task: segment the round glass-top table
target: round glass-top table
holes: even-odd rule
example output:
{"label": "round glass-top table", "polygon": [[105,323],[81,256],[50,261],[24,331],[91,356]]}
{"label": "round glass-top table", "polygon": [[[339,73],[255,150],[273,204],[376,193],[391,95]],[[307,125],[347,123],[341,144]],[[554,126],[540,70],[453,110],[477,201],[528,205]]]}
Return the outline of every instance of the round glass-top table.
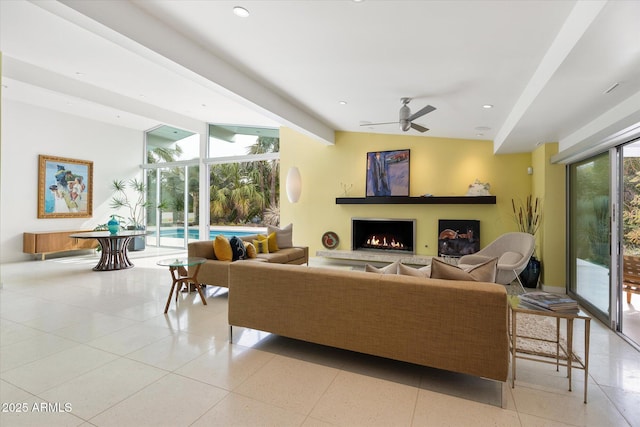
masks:
{"label": "round glass-top table", "polygon": [[[169,267],[170,273],[172,277],[172,285],[164,311],[165,315],[168,311],[172,296],[175,290],[176,308],[179,292],[183,285],[187,286],[192,285],[195,287],[199,294],[203,305],[207,305],[202,289],[202,285],[198,281],[197,276],[201,265],[206,262],[206,258],[196,257],[179,257],[175,258],[170,258],[161,260],[157,262],[157,265],[162,266]],[[196,266],[192,276],[189,276],[187,268],[190,266]]]}

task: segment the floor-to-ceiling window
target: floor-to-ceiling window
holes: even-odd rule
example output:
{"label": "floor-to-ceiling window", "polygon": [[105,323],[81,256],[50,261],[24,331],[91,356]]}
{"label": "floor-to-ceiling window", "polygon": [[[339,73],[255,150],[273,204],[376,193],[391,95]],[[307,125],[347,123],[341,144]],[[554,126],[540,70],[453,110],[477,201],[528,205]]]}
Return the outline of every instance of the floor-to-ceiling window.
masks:
{"label": "floor-to-ceiling window", "polygon": [[147,228],[150,233],[147,239],[147,244],[159,246],[185,247],[189,240],[198,240],[199,208],[199,152],[200,140],[198,134],[167,126],[161,126],[146,132],[146,154],[145,173],[147,184]]}
{"label": "floor-to-ceiling window", "polygon": [[609,151],[569,166],[569,276],[569,293],[576,297],[596,315],[608,324],[611,312],[610,289],[611,253],[610,248],[611,223],[610,208],[611,198],[610,194],[611,164]]}
{"label": "floor-to-ceiling window", "polygon": [[251,227],[264,227],[268,225],[279,225],[279,129],[243,126],[213,125],[209,125],[209,157],[204,162],[209,165],[209,214],[212,233],[218,232],[224,227],[236,227],[235,233],[241,232],[252,233]]}
{"label": "floor-to-ceiling window", "polygon": [[[208,156],[200,162],[200,135],[163,125],[146,133],[146,162],[144,166],[147,185],[147,228],[150,233],[147,239],[148,245],[184,247],[192,240],[209,239],[218,234],[238,235],[264,232],[267,225],[279,225],[279,129],[224,125],[210,125],[207,148]],[[207,236],[200,236],[200,207],[203,202],[208,216],[210,229]],[[207,181],[200,183],[200,164],[207,166]],[[207,185],[205,193],[209,195],[208,199],[200,200],[200,185]]]}

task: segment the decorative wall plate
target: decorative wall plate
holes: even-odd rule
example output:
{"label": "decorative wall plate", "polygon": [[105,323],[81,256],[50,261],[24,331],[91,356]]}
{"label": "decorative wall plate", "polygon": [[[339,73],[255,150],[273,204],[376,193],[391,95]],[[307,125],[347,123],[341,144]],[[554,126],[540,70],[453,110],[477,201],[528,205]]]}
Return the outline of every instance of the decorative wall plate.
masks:
{"label": "decorative wall plate", "polygon": [[339,242],[339,238],[338,236],[335,232],[329,231],[323,234],[322,238],[322,242],[323,246],[327,249],[334,249],[338,246]]}

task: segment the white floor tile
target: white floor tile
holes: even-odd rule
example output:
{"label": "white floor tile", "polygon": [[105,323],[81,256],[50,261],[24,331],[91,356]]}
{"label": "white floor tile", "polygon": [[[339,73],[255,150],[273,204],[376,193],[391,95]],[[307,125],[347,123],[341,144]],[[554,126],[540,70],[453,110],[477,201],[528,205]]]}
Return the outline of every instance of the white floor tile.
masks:
{"label": "white floor tile", "polygon": [[358,374],[342,371],[336,376],[311,413],[311,417],[338,425],[347,426],[410,426],[411,424],[418,394],[417,388]]}
{"label": "white floor tile", "polygon": [[170,374],[151,384],[90,420],[94,425],[119,427],[128,426],[165,426],[170,427],[189,426],[226,396],[228,392],[207,384],[176,375]]}
{"label": "white floor tile", "polygon": [[282,408],[308,415],[335,378],[339,371],[335,369],[280,356],[275,356],[271,360],[239,386],[234,392]]}
{"label": "white floor tile", "polygon": [[114,360],[118,356],[84,345],[76,345],[76,346],[30,363],[2,373],[3,379],[33,394],[38,394],[64,383]]}
{"label": "white floor tile", "polygon": [[88,420],[93,417],[116,404],[128,398],[135,393],[166,375],[167,372],[141,363],[123,358],[118,358],[93,370],[77,376],[64,383],[39,394],[45,399],[51,401],[65,400],[73,405],[73,414]]}
{"label": "white floor tile", "polygon": [[[573,391],[569,392],[565,371],[556,372],[554,366],[518,360],[516,388],[502,387],[500,383],[306,343],[249,329],[234,328],[233,344],[229,342],[227,315],[228,289],[206,287],[207,306],[203,305],[196,293],[181,293],[177,307],[174,300],[167,314],[163,312],[170,285],[169,273],[155,262],[167,256],[154,249],[148,255],[136,252],[132,269],[115,272],[93,272],[98,257],[93,254],[3,265],[0,295],[0,402],[26,402],[28,413],[0,412],[0,425],[94,426],[259,425],[319,427],[352,426],[496,425],[501,426],[640,426],[640,352],[596,320],[592,321],[588,404],[583,403],[584,378],[581,371],[574,371]],[[581,345],[582,321],[576,325],[577,345]],[[506,408],[498,407],[501,388],[505,393]],[[71,404],[71,410],[54,412],[56,405]],[[34,410],[49,407],[48,413]]]}
{"label": "white floor tile", "polygon": [[232,393],[201,417],[198,421],[193,424],[193,427],[220,426],[231,427],[262,426],[287,427],[300,426],[304,420],[305,416],[290,410],[284,409],[243,396]]}

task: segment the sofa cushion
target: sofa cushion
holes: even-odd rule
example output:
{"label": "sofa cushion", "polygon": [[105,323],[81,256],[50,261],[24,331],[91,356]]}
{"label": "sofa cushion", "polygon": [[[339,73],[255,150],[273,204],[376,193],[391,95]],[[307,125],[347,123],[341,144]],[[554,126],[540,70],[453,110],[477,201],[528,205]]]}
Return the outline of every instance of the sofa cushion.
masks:
{"label": "sofa cushion", "polygon": [[285,264],[291,261],[300,259],[305,256],[305,249],[300,247],[294,247],[290,248],[282,249],[276,252],[272,253],[271,252],[265,253],[258,253],[256,258],[272,263],[276,263]]}
{"label": "sofa cushion", "polygon": [[217,235],[213,243],[214,251],[217,259],[223,261],[233,261],[233,255],[230,243],[226,237],[222,235]]}
{"label": "sofa cushion", "polygon": [[419,268],[410,267],[401,263],[398,266],[398,274],[412,276],[416,277],[431,278],[431,265]]}
{"label": "sofa cushion", "polygon": [[282,251],[276,251],[278,252],[260,253],[258,254],[257,259],[261,259],[265,260],[270,263],[285,264],[289,261],[289,256]]}
{"label": "sofa cushion", "polygon": [[230,246],[232,251],[232,259],[233,261],[245,259],[247,258],[247,254],[244,243],[241,239],[236,236],[234,236],[229,239]]}
{"label": "sofa cushion", "polygon": [[252,244],[254,243],[244,241],[245,248],[247,256],[247,259],[251,259],[256,258],[257,254],[257,252],[256,247]]}
{"label": "sofa cushion", "polygon": [[269,252],[268,240],[266,239],[257,239],[259,240],[255,240],[252,242],[256,250],[257,254],[268,254]]}
{"label": "sofa cushion", "polygon": [[378,268],[374,266],[367,264],[365,267],[365,272],[369,272],[381,274],[397,274],[400,263],[401,262],[397,261],[393,263],[381,268]]}
{"label": "sofa cushion", "polygon": [[293,246],[292,237],[292,223],[283,228],[279,228],[274,226],[267,225],[267,230],[268,234],[275,233],[276,237],[277,245],[279,249],[289,248]]}
{"label": "sofa cushion", "polygon": [[466,271],[454,265],[449,264],[434,257],[431,264],[431,278],[436,279],[461,280],[483,282],[495,282],[495,280],[497,269],[497,262],[498,258],[491,259],[481,264],[472,267]]}

